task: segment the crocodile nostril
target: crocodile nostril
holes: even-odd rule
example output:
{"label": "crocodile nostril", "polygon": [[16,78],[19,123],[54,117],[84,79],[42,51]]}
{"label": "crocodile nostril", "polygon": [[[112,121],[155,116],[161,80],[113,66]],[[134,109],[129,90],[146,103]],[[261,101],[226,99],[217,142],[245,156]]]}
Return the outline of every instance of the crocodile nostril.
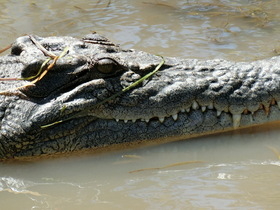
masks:
{"label": "crocodile nostril", "polygon": [[23,51],[22,47],[18,46],[13,46],[11,50],[11,54],[14,55],[19,56],[22,52]]}

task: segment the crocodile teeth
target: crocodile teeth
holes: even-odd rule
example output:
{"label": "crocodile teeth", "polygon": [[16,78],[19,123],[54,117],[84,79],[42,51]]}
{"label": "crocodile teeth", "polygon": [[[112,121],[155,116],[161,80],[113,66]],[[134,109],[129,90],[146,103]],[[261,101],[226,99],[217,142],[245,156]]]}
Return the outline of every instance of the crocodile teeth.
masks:
{"label": "crocodile teeth", "polygon": [[162,123],[163,123],[165,118],[163,117],[159,117],[159,121]]}
{"label": "crocodile teeth", "polygon": [[233,126],[234,128],[238,128],[240,126],[241,114],[234,114],[232,115],[233,121]]}
{"label": "crocodile teeth", "polygon": [[217,110],[217,116],[220,116],[222,112],[222,111]]}
{"label": "crocodile teeth", "polygon": [[206,107],[209,109],[213,109],[214,108],[213,103],[211,103]]}
{"label": "crocodile teeth", "polygon": [[266,115],[267,117],[268,115],[270,111],[270,110],[269,106],[264,106],[265,111]]}
{"label": "crocodile teeth", "polygon": [[136,119],[133,119],[132,122],[136,122]]}
{"label": "crocodile teeth", "polygon": [[250,122],[253,123],[253,115],[249,115],[250,119]]}
{"label": "crocodile teeth", "polygon": [[192,108],[195,110],[199,108],[199,106],[197,102],[195,101],[193,101]]}
{"label": "crocodile teeth", "polygon": [[145,122],[148,123],[149,121],[149,119],[145,119]]}
{"label": "crocodile teeth", "polygon": [[183,112],[187,111],[183,108],[179,111]]}
{"label": "crocodile teeth", "polygon": [[123,121],[126,123],[129,121],[126,119]]}
{"label": "crocodile teeth", "polygon": [[175,122],[178,118],[178,114],[173,114],[172,117],[174,120]]}
{"label": "crocodile teeth", "polygon": [[[190,112],[190,108],[189,108],[185,111]],[[279,109],[280,109],[280,108],[279,107]]]}
{"label": "crocodile teeth", "polygon": [[119,119],[115,119],[117,123],[118,121],[119,123]]}
{"label": "crocodile teeth", "polygon": [[206,107],[204,106],[201,107],[202,112],[204,112],[206,109]]}
{"label": "crocodile teeth", "polygon": [[280,101],[278,102],[277,100],[276,102],[277,103],[279,110],[280,108]]}

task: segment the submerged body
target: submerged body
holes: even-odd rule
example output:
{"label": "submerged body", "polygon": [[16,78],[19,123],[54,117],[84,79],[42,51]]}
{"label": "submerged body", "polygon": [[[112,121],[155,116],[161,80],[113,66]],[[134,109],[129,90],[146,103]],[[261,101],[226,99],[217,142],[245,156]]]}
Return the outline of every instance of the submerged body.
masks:
{"label": "submerged body", "polygon": [[[54,66],[39,80],[31,84],[25,80],[0,82],[0,159],[6,159],[55,154],[133,142],[146,141],[164,141],[188,138],[194,136],[218,132],[280,120],[280,112],[278,106],[280,102],[280,57],[275,57],[270,59],[252,62],[231,62],[223,60],[215,60],[201,61],[194,59],[165,58],[165,63],[158,72],[136,87],[102,104],[102,102],[130,85],[156,68],[161,61],[160,57],[136,50],[124,50],[103,37],[93,33],[80,40],[70,37],[51,37],[47,38],[35,37],[35,44],[29,36],[19,37],[12,46],[11,54],[0,58],[0,78],[17,77],[25,78],[35,75],[48,57],[44,50],[58,56],[68,47],[68,53],[63,57],[58,59]],[[44,49],[40,49],[36,42],[40,43]],[[63,122],[44,127],[61,120]]]}

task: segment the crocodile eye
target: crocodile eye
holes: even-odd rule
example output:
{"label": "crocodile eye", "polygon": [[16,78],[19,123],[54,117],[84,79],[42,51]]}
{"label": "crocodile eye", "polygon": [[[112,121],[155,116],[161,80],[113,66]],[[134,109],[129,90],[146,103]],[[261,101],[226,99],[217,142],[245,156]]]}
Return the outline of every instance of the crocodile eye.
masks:
{"label": "crocodile eye", "polygon": [[98,71],[105,74],[109,74],[113,72],[114,68],[115,64],[116,65],[114,61],[110,59],[106,58],[99,60],[97,66]]}

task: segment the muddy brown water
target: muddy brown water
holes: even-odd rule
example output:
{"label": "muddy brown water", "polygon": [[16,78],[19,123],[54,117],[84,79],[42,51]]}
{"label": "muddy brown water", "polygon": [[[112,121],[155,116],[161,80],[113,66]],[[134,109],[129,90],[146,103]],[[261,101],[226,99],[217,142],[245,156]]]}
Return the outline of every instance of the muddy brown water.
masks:
{"label": "muddy brown water", "polygon": [[[0,163],[0,209],[55,209],[59,210],[90,209],[244,209],[280,209],[280,163],[278,151],[280,151],[279,123],[266,126],[234,132],[159,145],[86,156],[61,158],[36,162],[9,164]],[[37,34],[42,36],[57,35],[67,35],[80,37],[93,31],[99,32],[125,48],[134,48],[165,56],[174,56],[205,59],[218,58],[240,61],[254,60],[271,57],[280,53],[279,22],[280,4],[278,0],[246,0],[232,1],[228,0],[198,1],[125,0],[97,1],[74,0],[70,1],[58,0],[45,1],[25,0],[21,1],[1,0],[0,5],[0,23],[1,33],[0,46],[4,47],[23,34]]]}

